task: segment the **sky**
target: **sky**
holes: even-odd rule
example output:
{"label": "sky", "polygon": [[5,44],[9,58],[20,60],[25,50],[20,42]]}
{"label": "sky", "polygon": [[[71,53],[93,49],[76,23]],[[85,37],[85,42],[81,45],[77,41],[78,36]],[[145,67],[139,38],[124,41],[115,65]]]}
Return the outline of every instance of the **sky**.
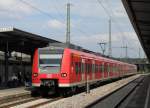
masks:
{"label": "sky", "polygon": [[[133,58],[144,57],[144,53],[141,46],[136,34],[131,24],[124,8],[122,4],[121,0],[99,0],[100,2],[97,0],[0,0],[0,27],[14,27],[23,30],[49,38],[57,40],[65,43],[66,37],[66,4],[71,2],[71,43],[81,46],[84,48],[97,52],[102,52],[101,48],[98,43],[106,42],[106,50],[105,54],[108,55],[108,39],[109,35],[108,33],[109,29],[108,22],[111,16],[112,27],[111,25],[112,31],[111,29],[112,39],[112,57],[125,57],[125,49],[120,47],[128,46],[128,57]],[[140,50],[140,55],[139,53]]]}

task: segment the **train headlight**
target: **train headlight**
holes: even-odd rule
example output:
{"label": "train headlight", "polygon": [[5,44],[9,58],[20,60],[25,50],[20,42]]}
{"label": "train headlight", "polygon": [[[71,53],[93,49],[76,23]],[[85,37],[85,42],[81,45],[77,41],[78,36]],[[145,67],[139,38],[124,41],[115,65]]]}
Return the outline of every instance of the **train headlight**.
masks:
{"label": "train headlight", "polygon": [[67,77],[67,73],[62,73],[61,76],[63,77]]}
{"label": "train headlight", "polygon": [[34,73],[33,76],[36,77],[38,76],[38,73]]}

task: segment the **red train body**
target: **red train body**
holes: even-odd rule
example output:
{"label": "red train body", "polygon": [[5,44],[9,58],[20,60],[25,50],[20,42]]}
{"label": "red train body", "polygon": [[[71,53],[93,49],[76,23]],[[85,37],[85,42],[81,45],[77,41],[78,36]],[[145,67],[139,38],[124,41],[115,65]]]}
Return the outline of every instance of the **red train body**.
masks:
{"label": "red train body", "polygon": [[33,62],[32,75],[32,86],[38,88],[43,87],[47,87],[47,89],[51,89],[70,88],[85,86],[85,84],[87,81],[91,84],[110,79],[115,78],[122,77],[128,75],[135,74],[137,71],[137,67],[134,65],[114,60],[106,58],[92,54],[68,48],[61,49],[57,48],[52,48],[48,47],[46,48],[40,48],[35,51]]}

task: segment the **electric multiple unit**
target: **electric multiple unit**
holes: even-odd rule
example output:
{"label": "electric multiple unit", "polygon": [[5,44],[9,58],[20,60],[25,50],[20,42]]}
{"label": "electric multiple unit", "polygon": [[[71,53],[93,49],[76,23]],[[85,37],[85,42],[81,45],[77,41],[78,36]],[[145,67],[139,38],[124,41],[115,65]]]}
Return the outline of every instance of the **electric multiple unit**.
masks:
{"label": "electric multiple unit", "polygon": [[88,80],[89,85],[90,84],[95,84],[104,80],[108,80],[114,78],[122,77],[127,75],[136,74],[138,68],[134,65],[114,60],[106,58],[96,55],[92,53],[88,53],[81,51],[69,48],[53,47],[47,47],[45,48],[39,48],[35,51],[34,56],[33,62],[32,77],[32,86],[38,89],[39,87],[41,91],[42,91],[46,93],[49,91],[58,92],[62,92],[64,93],[69,91],[70,90],[74,90],[79,87],[84,87]]}

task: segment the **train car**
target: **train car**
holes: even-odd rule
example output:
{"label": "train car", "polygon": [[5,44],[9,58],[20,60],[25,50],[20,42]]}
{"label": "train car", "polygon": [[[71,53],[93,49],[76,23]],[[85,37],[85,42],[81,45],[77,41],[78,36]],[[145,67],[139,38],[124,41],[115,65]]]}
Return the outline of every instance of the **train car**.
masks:
{"label": "train car", "polygon": [[93,53],[88,53],[81,50],[72,49],[72,48],[51,47],[47,47],[45,48],[39,48],[35,51],[33,59],[32,76],[32,86],[37,89],[36,90],[40,89],[41,92],[45,94],[46,92],[46,94],[50,92],[52,93],[57,92],[64,94],[65,94],[69,91],[73,92],[78,88],[80,87],[84,87],[87,82],[87,80],[90,85],[98,83],[102,81],[107,80],[114,78],[122,77],[127,75],[136,74],[137,68],[135,65],[130,64],[110,59],[99,56]]}

